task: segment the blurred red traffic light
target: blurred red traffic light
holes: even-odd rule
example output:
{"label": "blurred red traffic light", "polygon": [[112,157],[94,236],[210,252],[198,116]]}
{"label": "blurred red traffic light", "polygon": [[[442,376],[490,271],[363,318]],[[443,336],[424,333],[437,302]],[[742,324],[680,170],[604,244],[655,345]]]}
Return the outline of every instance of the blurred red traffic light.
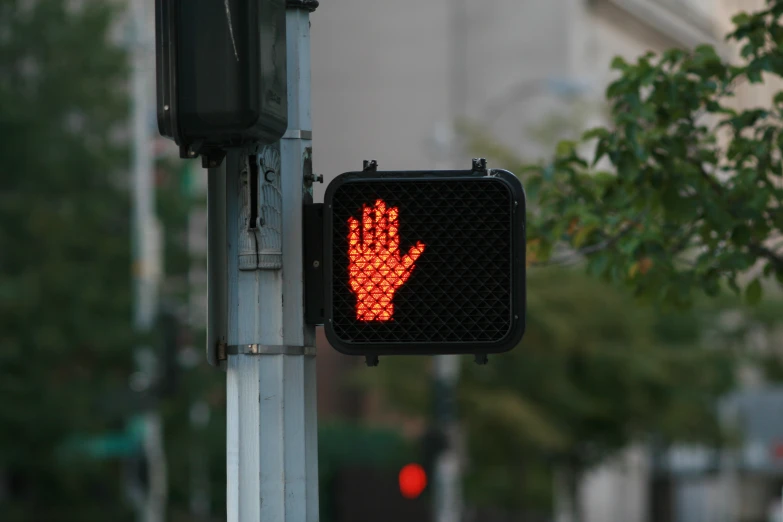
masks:
{"label": "blurred red traffic light", "polygon": [[401,494],[406,498],[411,499],[417,498],[424,490],[427,484],[427,478],[425,470],[419,464],[408,464],[402,468],[399,474],[399,485]]}

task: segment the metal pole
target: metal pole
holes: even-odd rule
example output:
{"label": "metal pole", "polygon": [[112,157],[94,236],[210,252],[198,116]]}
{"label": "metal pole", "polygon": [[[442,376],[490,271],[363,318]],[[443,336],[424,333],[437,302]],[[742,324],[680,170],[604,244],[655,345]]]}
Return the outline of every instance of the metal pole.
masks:
{"label": "metal pole", "polygon": [[208,453],[205,442],[205,430],[208,425],[211,411],[208,404],[203,401],[197,401],[191,405],[189,417],[193,439],[191,448],[190,463],[190,511],[194,520],[206,521],[210,519],[211,493],[209,474],[209,464]]}
{"label": "metal pole", "polygon": [[133,177],[134,270],[136,290],[134,316],[134,323],[137,329],[143,333],[152,327],[156,312],[157,290],[157,271],[155,255],[155,237],[154,196],[152,181],[153,169],[153,160],[151,150],[152,135],[149,126],[149,117],[151,109],[149,78],[147,72],[149,68],[149,41],[145,38],[146,12],[144,0],[133,0],[132,5],[133,24],[132,63],[132,117],[133,139],[132,171]]}
{"label": "metal pole", "polygon": [[[435,457],[433,507],[435,522],[460,522],[463,506],[461,498],[461,476],[462,440],[457,420],[456,395],[460,374],[461,357],[457,355],[434,356],[434,378],[433,399],[434,418],[437,428],[445,437],[446,447]],[[436,168],[443,170],[455,168],[452,158],[455,152],[455,135],[453,122],[437,127],[434,138],[437,157]]]}
{"label": "metal pole", "polygon": [[449,0],[450,42],[448,105],[452,126],[460,118],[464,117],[468,101],[469,86],[468,81],[468,50],[469,22],[467,8],[467,0]]}
{"label": "metal pole", "polygon": [[[230,150],[223,169],[209,169],[210,262],[225,266],[224,291],[214,265],[210,269],[210,292],[217,292],[215,299],[210,295],[210,307],[224,297],[227,311],[224,320],[218,318],[222,310],[210,310],[210,341],[224,342],[227,355],[227,522],[318,522],[317,436],[314,326],[304,324],[303,259],[303,200],[313,196],[304,181],[304,171],[311,158],[309,13],[319,5],[315,0],[287,1],[288,132],[279,143],[262,148],[259,155]],[[259,195],[265,224],[257,230],[248,232],[248,178],[256,167],[264,173],[259,180]],[[240,253],[258,240],[263,268],[250,268],[240,260]],[[225,222],[224,235],[217,230],[220,220]],[[257,236],[248,243],[249,232]]]}
{"label": "metal pole", "polygon": [[459,382],[460,364],[460,357],[456,355],[435,356],[435,416],[438,427],[445,436],[448,445],[437,457],[435,465],[435,490],[434,494],[435,512],[435,522],[460,522],[462,513],[461,484],[461,436],[457,420],[456,407],[456,390]]}
{"label": "metal pole", "polygon": [[[161,272],[159,225],[155,216],[153,176],[152,133],[150,122],[152,107],[149,71],[153,69],[152,53],[153,49],[146,8],[147,0],[134,0],[131,5],[131,21],[133,34],[132,51],[132,110],[133,144],[132,168],[133,176],[133,209],[135,296],[134,323],[136,330],[143,334],[153,329],[158,306],[158,288]],[[164,521],[167,498],[167,471],[163,440],[161,419],[154,407],[149,407],[142,416],[145,428],[143,445],[148,469],[148,487],[137,510],[139,514],[139,519],[145,522],[160,522]],[[150,363],[155,363],[150,348],[140,346],[135,350],[140,362],[146,359]],[[156,370],[153,364],[146,364],[145,373],[154,374]],[[147,375],[147,388],[151,387],[155,375]]]}
{"label": "metal pole", "polygon": [[[459,380],[460,358],[455,355],[435,356],[434,367],[434,399],[435,421],[438,428],[444,435],[447,442],[446,448],[435,458],[434,496],[434,522],[460,522],[462,511],[461,488],[461,439],[456,417],[455,397]],[[449,113],[448,128],[444,130],[446,134],[441,141],[441,149],[446,153],[441,157],[439,168],[453,168],[454,155],[456,155],[454,130],[460,118],[464,117],[468,98],[468,17],[466,0],[449,0],[450,42],[448,109]]]}
{"label": "metal pole", "polygon": [[152,182],[153,170],[153,160],[151,148],[152,136],[149,119],[151,113],[150,86],[148,73],[149,67],[150,42],[146,37],[146,12],[144,0],[133,0],[132,7],[134,40],[132,58],[132,111],[133,145],[132,165],[133,179],[134,269],[136,279],[136,295],[134,321],[136,328],[142,332],[147,331],[152,327],[156,313],[158,268],[155,256],[155,241],[154,190]]}

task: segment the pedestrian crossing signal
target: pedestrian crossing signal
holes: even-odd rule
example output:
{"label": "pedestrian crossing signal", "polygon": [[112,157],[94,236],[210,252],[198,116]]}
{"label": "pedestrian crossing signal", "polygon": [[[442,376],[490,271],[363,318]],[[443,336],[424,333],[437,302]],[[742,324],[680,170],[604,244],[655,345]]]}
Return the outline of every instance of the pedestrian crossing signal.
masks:
{"label": "pedestrian crossing signal", "polygon": [[419,241],[402,257],[399,250],[399,209],[395,207],[388,207],[382,199],[377,199],[373,208],[363,204],[361,227],[358,220],[353,217],[349,218],[349,282],[352,291],[356,296],[356,318],[360,321],[389,321],[393,318],[394,307],[392,299],[397,289],[409,279],[415,266],[416,261],[424,251],[425,245]]}
{"label": "pedestrian crossing signal", "polygon": [[324,201],[325,291],[325,332],[331,345],[345,354],[362,355],[473,353],[480,354],[504,352],[514,347],[523,336],[525,321],[525,195],[519,179],[507,171],[474,169],[470,171],[420,171],[356,172],[340,175],[328,186]]}
{"label": "pedestrian crossing signal", "polygon": [[157,117],[160,135],[173,139],[180,149],[181,158],[201,156],[203,167],[218,167],[228,149],[278,141],[287,130],[286,0],[155,0]]}

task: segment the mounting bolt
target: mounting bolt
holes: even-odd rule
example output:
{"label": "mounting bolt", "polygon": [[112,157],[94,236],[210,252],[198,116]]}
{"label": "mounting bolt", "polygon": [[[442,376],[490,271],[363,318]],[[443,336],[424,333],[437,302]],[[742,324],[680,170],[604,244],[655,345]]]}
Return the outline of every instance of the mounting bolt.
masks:
{"label": "mounting bolt", "polygon": [[317,260],[313,261],[313,267],[315,268],[319,268],[320,264],[321,263]]}
{"label": "mounting bolt", "polygon": [[363,171],[377,171],[378,163],[376,160],[364,160],[363,163]]}
{"label": "mounting bolt", "polygon": [[304,177],[305,182],[309,184],[311,184],[315,182],[322,183],[323,183],[324,178],[322,174],[315,175],[313,174],[306,174]]}
{"label": "mounting bolt", "polygon": [[472,170],[478,172],[487,172],[487,160],[484,158],[474,158],[472,161]]}

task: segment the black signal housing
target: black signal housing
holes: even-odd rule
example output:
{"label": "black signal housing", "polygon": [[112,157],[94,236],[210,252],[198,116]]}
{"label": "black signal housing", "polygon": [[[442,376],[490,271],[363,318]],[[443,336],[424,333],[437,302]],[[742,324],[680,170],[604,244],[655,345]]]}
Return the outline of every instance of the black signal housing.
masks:
{"label": "black signal housing", "polygon": [[[345,173],[334,179],[327,188],[324,203],[324,326],[327,339],[333,347],[344,354],[365,356],[394,355],[486,354],[506,352],[518,344],[525,331],[526,286],[525,239],[525,194],[520,180],[507,170],[492,169],[481,171],[369,171]],[[372,240],[381,221],[389,230],[392,218],[398,219],[395,232],[399,242],[398,253],[389,255],[388,232],[379,240]],[[404,271],[397,260],[416,258],[412,268],[402,283],[387,284],[386,280]],[[351,246],[352,225],[359,221],[359,247]],[[394,289],[390,304],[388,288],[378,289],[372,279]],[[364,217],[364,207],[371,207],[369,219]]]}
{"label": "black signal housing", "polygon": [[287,129],[286,0],[155,0],[156,35],[157,107],[158,125],[161,135],[172,139],[179,145],[182,158],[203,155],[205,166],[218,166],[227,149],[257,143],[272,143],[281,138]]}

